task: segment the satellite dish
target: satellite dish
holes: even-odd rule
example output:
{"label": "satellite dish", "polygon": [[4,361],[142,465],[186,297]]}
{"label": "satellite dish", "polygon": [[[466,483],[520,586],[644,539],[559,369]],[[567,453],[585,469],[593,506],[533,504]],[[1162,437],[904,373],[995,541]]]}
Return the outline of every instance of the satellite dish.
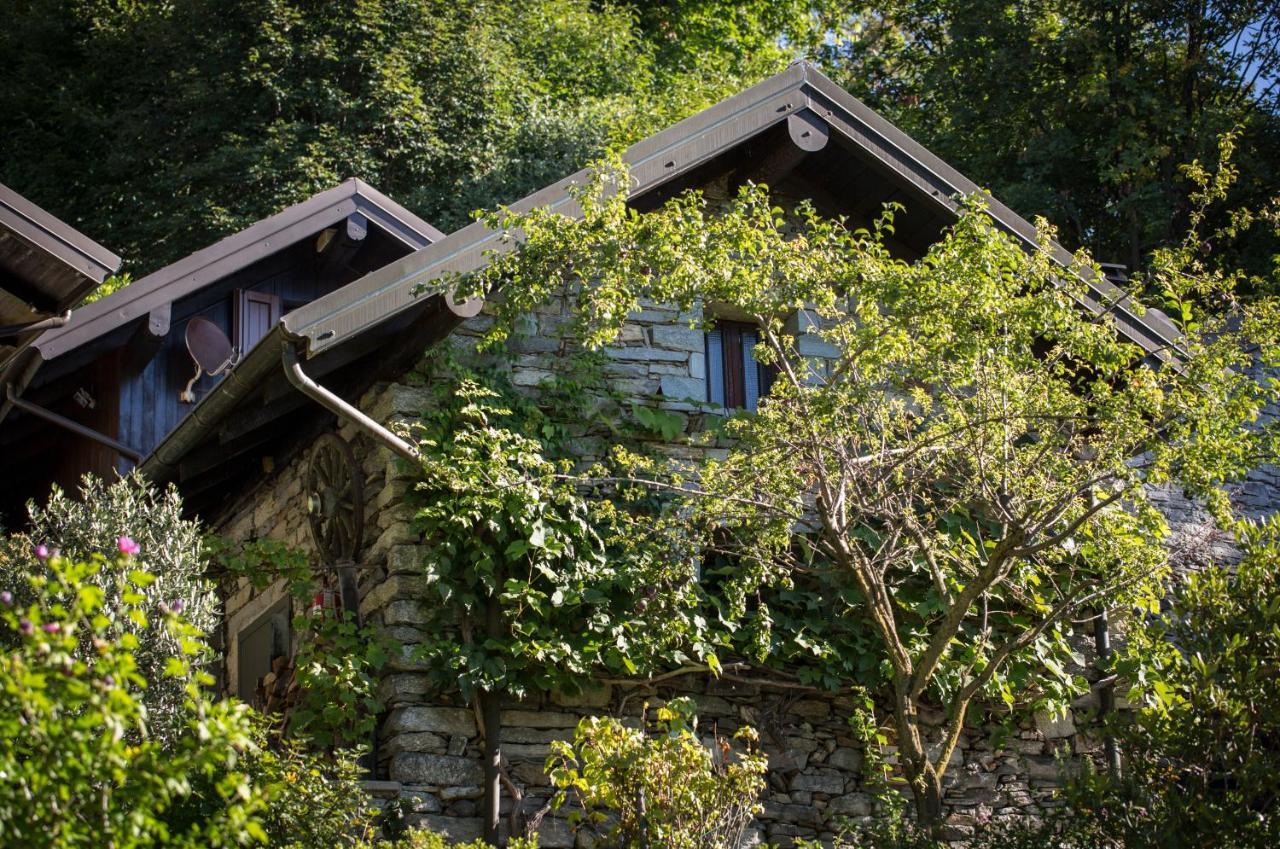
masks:
{"label": "satellite dish", "polygon": [[195,373],[178,398],[185,403],[194,403],[196,399],[193,390],[194,384],[205,374],[216,376],[226,371],[236,363],[239,353],[232,346],[226,334],[213,321],[200,317],[194,317],[188,322],[185,333],[186,347],[196,366]]}

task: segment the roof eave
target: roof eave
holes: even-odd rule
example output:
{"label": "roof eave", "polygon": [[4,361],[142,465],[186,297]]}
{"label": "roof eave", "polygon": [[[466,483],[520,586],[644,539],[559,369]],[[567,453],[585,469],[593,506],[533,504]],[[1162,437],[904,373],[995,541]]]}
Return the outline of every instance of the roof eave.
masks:
{"label": "roof eave", "polygon": [[414,251],[443,236],[441,232],[358,179],[353,178],[256,223],[147,276],[102,299],[77,311],[65,327],[47,333],[34,343],[45,361],[59,357],[126,323],[143,318],[154,309],[160,308],[356,213],[364,215]]}
{"label": "roof eave", "polygon": [[[979,187],[807,63],[793,63],[787,70],[630,147],[622,156],[630,171],[633,197],[653,190],[807,108],[858,149],[911,183],[921,194],[952,216],[959,212],[959,198],[981,192]],[[413,306],[419,299],[414,293],[449,275],[464,274],[482,267],[488,252],[508,249],[501,235],[477,221],[417,253],[375,271],[340,290],[303,307],[285,318],[290,333],[307,339],[307,356],[314,356]],[[1156,310],[1142,311],[1121,291],[1101,277],[1084,276],[1093,296],[1088,308],[1112,310],[1124,333],[1152,354],[1177,348],[1177,328]],[[517,213],[540,207],[572,217],[581,212],[569,189],[590,179],[589,169],[583,169],[510,205]],[[988,196],[988,212],[999,225],[1030,249],[1039,245],[1035,227],[999,201]],[[1073,262],[1069,252],[1055,244],[1055,257],[1065,268]]]}

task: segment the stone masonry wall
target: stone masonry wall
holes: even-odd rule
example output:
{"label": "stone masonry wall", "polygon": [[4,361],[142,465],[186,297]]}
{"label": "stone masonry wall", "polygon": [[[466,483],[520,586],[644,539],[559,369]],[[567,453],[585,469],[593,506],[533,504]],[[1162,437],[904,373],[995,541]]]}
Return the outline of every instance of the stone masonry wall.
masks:
{"label": "stone masonry wall", "polygon": [[[757,727],[770,762],[768,786],[756,831],[758,838],[788,846],[796,837],[830,838],[842,817],[867,816],[874,804],[862,781],[862,753],[845,723],[852,706],[836,696],[692,674],[651,687],[639,682],[606,686],[575,700],[552,695],[537,703],[508,703],[502,713],[504,748],[510,778],[524,791],[523,814],[541,809],[551,792],[543,768],[551,740],[570,739],[580,717],[600,713],[636,719],[647,700],[652,707],[675,695],[694,695],[700,706],[701,733],[730,735],[741,723]],[[352,444],[365,476],[366,532],[359,558],[361,613],[407,647],[385,670],[379,693],[387,708],[379,731],[378,779],[370,788],[385,800],[399,799],[411,823],[467,839],[480,835],[481,746],[472,709],[432,693],[426,675],[408,656],[422,638],[430,589],[421,573],[422,543],[411,530],[404,496],[411,484],[407,466],[348,425],[338,432]],[[1069,715],[1060,718],[1042,717],[1018,730],[998,752],[991,745],[993,727],[974,726],[964,738],[947,777],[948,821],[957,839],[987,818],[1032,815],[1050,801],[1059,773],[1059,758],[1095,753],[1101,743]],[[703,337],[672,310],[655,307],[636,315],[611,349],[605,371],[614,388],[635,402],[655,405],[685,417],[689,432],[698,429],[697,417],[706,412]],[[312,550],[302,489],[305,453],[276,471],[220,519],[217,529],[234,538],[272,537]],[[560,349],[559,335],[568,317],[562,304],[536,314],[513,345],[517,355],[512,380],[532,391],[552,373],[550,361]],[[227,680],[235,681],[235,635],[284,595],[279,585],[257,594],[244,582],[226,588]],[[420,413],[430,396],[422,387],[391,383],[371,390],[360,404],[373,418],[393,426]],[[1204,516],[1176,493],[1160,493],[1182,535],[1221,544],[1204,530]],[[539,832],[541,845],[553,849],[590,846],[588,835],[575,835],[563,816],[547,816]],[[1275,504],[1275,472],[1265,469],[1241,491],[1262,507]],[[464,344],[486,325],[484,315],[461,327],[450,344]],[[666,449],[675,457],[696,460],[700,452],[678,441]],[[1078,709],[1097,707],[1092,693],[1077,704]]]}

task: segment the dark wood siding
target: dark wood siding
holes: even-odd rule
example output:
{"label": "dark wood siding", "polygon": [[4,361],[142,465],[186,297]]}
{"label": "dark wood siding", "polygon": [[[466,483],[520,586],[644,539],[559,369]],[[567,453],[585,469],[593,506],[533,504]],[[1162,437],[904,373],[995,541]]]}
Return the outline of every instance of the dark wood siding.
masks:
{"label": "dark wood siding", "polygon": [[[319,275],[314,241],[309,239],[270,256],[179,301],[172,305],[170,330],[156,354],[131,373],[121,374],[120,407],[120,440],[146,455],[192,411],[194,404],[180,402],[179,395],[194,373],[194,364],[185,346],[185,332],[189,320],[197,315],[216,323],[243,354],[275,324],[283,313],[318,298],[371,269],[402,255],[406,249],[376,230],[367,237],[349,266],[336,275]],[[197,399],[203,398],[222,378],[202,376],[193,388]],[[132,465],[121,460],[121,470]]]}

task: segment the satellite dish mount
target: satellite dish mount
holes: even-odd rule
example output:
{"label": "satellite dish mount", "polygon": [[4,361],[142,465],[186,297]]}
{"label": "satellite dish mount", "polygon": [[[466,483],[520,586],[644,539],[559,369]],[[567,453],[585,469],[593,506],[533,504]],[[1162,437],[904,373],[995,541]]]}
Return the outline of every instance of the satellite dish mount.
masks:
{"label": "satellite dish mount", "polygon": [[195,403],[196,399],[193,389],[194,385],[203,375],[216,376],[222,374],[235,365],[239,358],[240,352],[234,349],[225,333],[213,321],[200,317],[195,317],[188,322],[185,333],[186,346],[196,366],[195,373],[179,396],[179,400],[185,403]]}

